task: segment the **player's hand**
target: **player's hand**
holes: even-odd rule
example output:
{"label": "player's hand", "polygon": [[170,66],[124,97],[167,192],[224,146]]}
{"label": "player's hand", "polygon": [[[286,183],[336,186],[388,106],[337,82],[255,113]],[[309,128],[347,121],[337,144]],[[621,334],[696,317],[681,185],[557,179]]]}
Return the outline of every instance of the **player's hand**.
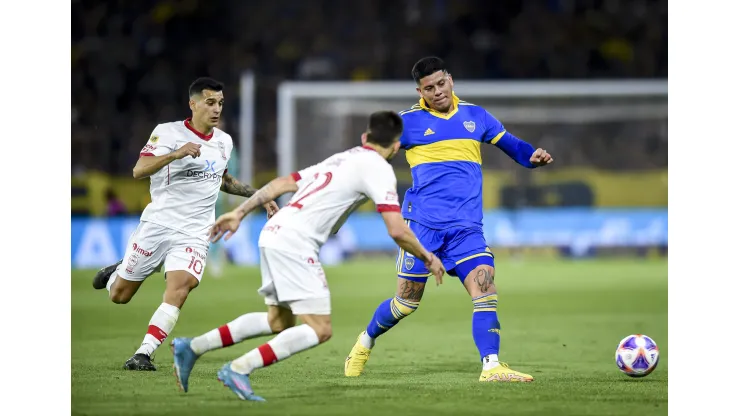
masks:
{"label": "player's hand", "polygon": [[183,146],[176,150],[174,153],[176,159],[182,159],[188,156],[195,158],[199,157],[201,153],[200,150],[201,145],[196,143],[188,142]]}
{"label": "player's hand", "polygon": [[237,231],[241,222],[242,218],[237,211],[232,211],[222,215],[217,219],[215,224],[212,227],[210,231],[210,241],[214,243],[219,241],[221,238],[225,236],[224,240],[229,240],[233,234]]}
{"label": "player's hand", "polygon": [[267,212],[267,218],[269,219],[277,213],[279,209],[278,205],[273,201],[271,201],[267,203],[263,205],[263,206]]}
{"label": "player's hand", "polygon": [[434,275],[436,280],[437,286],[442,284],[442,279],[445,273],[445,269],[441,261],[434,254],[430,253],[429,258],[425,261],[425,265],[430,272]]}
{"label": "player's hand", "polygon": [[536,166],[541,166],[546,165],[552,163],[554,159],[552,157],[547,151],[539,147],[532,155],[530,158],[530,162]]}

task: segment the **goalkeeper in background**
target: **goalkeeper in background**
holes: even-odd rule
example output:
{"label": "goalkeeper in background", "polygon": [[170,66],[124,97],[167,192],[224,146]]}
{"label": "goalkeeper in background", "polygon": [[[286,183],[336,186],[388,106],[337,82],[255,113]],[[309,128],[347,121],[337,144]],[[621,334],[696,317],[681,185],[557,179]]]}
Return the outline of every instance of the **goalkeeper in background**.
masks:
{"label": "goalkeeper in background", "polygon": [[[531,382],[533,377],[510,368],[499,360],[500,326],[497,314],[498,295],[494,281],[494,257],[485,240],[482,227],[482,174],[481,143],[494,145],[523,167],[534,168],[551,163],[553,159],[544,149],[536,149],[506,131],[501,123],[483,108],[459,99],[453,92],[453,80],[440,57],[429,57],[418,60],[411,72],[420,97],[419,103],[400,113],[405,128],[400,140],[412,172],[413,186],[406,192],[402,209],[403,216],[422,243],[442,261],[448,274],[458,277],[470,295],[473,303],[472,333],[483,367],[479,380],[498,382]],[[360,335],[345,362],[345,375],[350,377],[362,374],[376,339],[418,308],[429,273],[423,261],[400,248],[395,269],[398,275],[396,296],[380,303],[366,329]]]}

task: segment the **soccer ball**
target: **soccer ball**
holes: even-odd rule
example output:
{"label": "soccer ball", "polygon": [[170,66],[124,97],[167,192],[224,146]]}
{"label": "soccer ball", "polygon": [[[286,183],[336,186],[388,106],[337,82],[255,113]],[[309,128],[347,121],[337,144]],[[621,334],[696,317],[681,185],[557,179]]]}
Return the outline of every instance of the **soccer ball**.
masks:
{"label": "soccer ball", "polygon": [[648,375],[657,367],[659,359],[659,350],[657,345],[649,336],[638,334],[630,335],[621,340],[617,348],[615,357],[618,368],[624,373],[631,377],[644,377]]}

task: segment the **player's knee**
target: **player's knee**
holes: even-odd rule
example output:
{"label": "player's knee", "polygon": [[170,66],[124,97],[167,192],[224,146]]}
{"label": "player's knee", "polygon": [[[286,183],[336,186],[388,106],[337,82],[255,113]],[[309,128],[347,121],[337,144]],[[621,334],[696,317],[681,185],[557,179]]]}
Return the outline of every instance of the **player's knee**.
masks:
{"label": "player's knee", "polygon": [[396,293],[396,297],[405,301],[418,304],[421,300],[423,295],[426,283],[425,281],[416,281],[403,278],[399,278]]}
{"label": "player's knee", "polygon": [[479,265],[469,272],[464,283],[470,294],[474,297],[496,293],[496,289],[494,281],[495,275],[495,268],[489,265]]}
{"label": "player's knee", "polygon": [[319,325],[314,325],[313,328],[315,331],[319,340],[319,343],[323,343],[328,341],[332,336],[332,327],[330,323],[324,323]]}
{"label": "player's knee", "polygon": [[279,333],[285,330],[294,326],[294,320],[289,320],[282,317],[278,317],[269,320],[269,324],[271,329],[273,333]]}
{"label": "player's knee", "polygon": [[301,319],[314,330],[318,338],[319,343],[323,343],[329,340],[332,336],[332,327],[330,319],[327,320],[328,316],[322,316],[313,315],[309,316],[302,316]]}
{"label": "player's knee", "polygon": [[189,287],[185,287],[181,286],[181,287],[168,288],[166,289],[163,301],[166,303],[173,305],[179,308],[182,307],[187,299],[191,290]]}
{"label": "player's knee", "polygon": [[126,304],[131,300],[132,296],[124,290],[116,290],[112,288],[109,295],[110,300],[114,303],[119,304]]}

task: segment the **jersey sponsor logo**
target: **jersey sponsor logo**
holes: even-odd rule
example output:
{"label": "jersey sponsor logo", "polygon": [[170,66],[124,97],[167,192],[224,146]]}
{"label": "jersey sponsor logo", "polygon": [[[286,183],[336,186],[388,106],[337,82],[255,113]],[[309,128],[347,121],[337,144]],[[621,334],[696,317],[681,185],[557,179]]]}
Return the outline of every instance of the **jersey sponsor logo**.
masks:
{"label": "jersey sponsor logo", "polygon": [[157,149],[157,147],[150,144],[147,144],[143,147],[142,152],[151,152]]}
{"label": "jersey sponsor logo", "polygon": [[184,250],[189,254],[193,254],[197,257],[203,260],[205,260],[206,256],[198,251],[190,247],[188,247]]}
{"label": "jersey sponsor logo", "polygon": [[215,160],[211,161],[205,159],[205,166],[203,171],[199,171],[191,170],[186,171],[186,177],[191,177],[201,179],[212,180],[217,181],[221,181],[222,175],[217,174],[215,168]]}
{"label": "jersey sponsor logo", "polygon": [[222,142],[218,142],[218,146],[221,156],[223,160],[227,160],[226,152],[224,143]]}
{"label": "jersey sponsor logo", "polygon": [[136,243],[134,243],[133,246],[133,251],[144,256],[149,257],[152,255],[152,252],[146,250],[141,247]]}
{"label": "jersey sponsor logo", "polygon": [[396,192],[390,191],[386,193],[385,201],[398,201],[398,196]]}
{"label": "jersey sponsor logo", "polygon": [[436,133],[430,128],[429,128],[425,131],[424,136],[426,136],[431,135]]}
{"label": "jersey sponsor logo", "polygon": [[473,121],[467,121],[463,122],[463,124],[466,129],[467,130],[472,133],[473,132],[475,131],[476,123]]}

